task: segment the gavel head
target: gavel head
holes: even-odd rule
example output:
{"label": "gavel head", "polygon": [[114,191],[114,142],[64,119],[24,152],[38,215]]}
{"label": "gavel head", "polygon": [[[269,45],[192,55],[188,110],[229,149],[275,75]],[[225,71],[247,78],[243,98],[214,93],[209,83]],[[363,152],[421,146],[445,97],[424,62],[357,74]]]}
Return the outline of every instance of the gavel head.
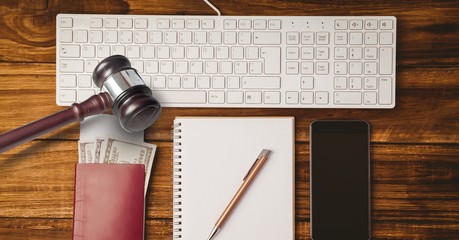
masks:
{"label": "gavel head", "polygon": [[112,109],[113,114],[117,116],[123,129],[129,132],[137,132],[145,129],[153,124],[159,118],[161,111],[160,103],[152,96],[152,91],[145,84],[135,69],[131,67],[131,63],[126,57],[119,55],[114,55],[105,59],[98,64],[93,73],[93,80],[96,86],[107,91],[113,100]]}

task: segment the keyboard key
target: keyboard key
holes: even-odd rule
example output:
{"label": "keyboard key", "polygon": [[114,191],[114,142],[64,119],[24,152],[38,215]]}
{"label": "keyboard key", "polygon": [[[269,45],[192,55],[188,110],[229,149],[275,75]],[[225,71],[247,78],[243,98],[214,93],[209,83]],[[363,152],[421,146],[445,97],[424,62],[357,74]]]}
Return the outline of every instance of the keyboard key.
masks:
{"label": "keyboard key", "polygon": [[286,50],[286,59],[289,60],[298,60],[299,58],[299,48],[297,47],[287,47]]}
{"label": "keyboard key", "polygon": [[59,35],[60,42],[65,43],[71,43],[73,41],[73,37],[72,36],[73,32],[70,30],[60,30],[60,37]]}
{"label": "keyboard key", "polygon": [[99,61],[97,60],[86,60],[85,63],[85,67],[86,73],[93,73],[94,70],[97,65],[98,65]]}
{"label": "keyboard key", "polygon": [[118,26],[118,19],[114,18],[106,18],[108,19],[104,19],[104,27],[107,28],[117,28]]}
{"label": "keyboard key", "polygon": [[262,99],[262,93],[258,91],[247,91],[245,97],[245,102],[249,104],[260,104]]}
{"label": "keyboard key", "polygon": [[136,58],[134,59],[140,58],[140,47],[138,46],[127,46],[127,54],[126,54],[128,58]]}
{"label": "keyboard key", "polygon": [[173,19],[172,22],[172,29],[184,29],[185,27],[185,20],[183,19]]}
{"label": "keyboard key", "polygon": [[364,92],[364,104],[375,105],[377,102],[377,93],[375,92]]}
{"label": "keyboard key", "polygon": [[372,19],[370,20],[365,20],[365,29],[368,30],[373,30],[377,29],[378,25],[378,21],[376,20]]}
{"label": "keyboard key", "polygon": [[148,20],[143,18],[137,18],[139,19],[135,19],[134,26],[135,28],[140,29],[146,29],[148,26]]}
{"label": "keyboard key", "polygon": [[260,19],[257,19],[253,20],[253,29],[258,30],[265,30],[266,28],[266,20]]}
{"label": "keyboard key", "polygon": [[159,101],[166,104],[171,103],[197,104],[201,104],[206,103],[206,92],[204,91],[179,91],[157,90],[152,90],[152,95]]}
{"label": "keyboard key", "polygon": [[73,25],[73,19],[69,17],[60,17],[59,20],[59,26],[62,28],[71,28]]}
{"label": "keyboard key", "polygon": [[358,75],[362,74],[362,63],[360,62],[350,62],[349,67],[349,73],[352,75]]}
{"label": "keyboard key", "polygon": [[287,37],[286,41],[288,45],[295,45],[299,44],[299,32],[287,32],[286,38]]}
{"label": "keyboard key", "polygon": [[123,18],[119,20],[120,28],[125,29],[129,29],[133,28],[133,20],[129,18]]}
{"label": "keyboard key", "polygon": [[133,32],[131,31],[120,31],[120,43],[125,44],[129,44],[133,42]]}
{"label": "keyboard key", "polygon": [[377,63],[375,62],[368,62],[364,64],[365,68],[365,74],[372,75],[378,74],[377,73]]}
{"label": "keyboard key", "polygon": [[[221,61],[220,63],[220,67],[219,67],[221,75],[222,74],[232,74],[233,62],[227,61]],[[260,72],[261,74],[261,69]]]}
{"label": "keyboard key", "polygon": [[210,87],[210,77],[208,76],[199,76],[198,79],[197,87],[201,89],[209,89]]}
{"label": "keyboard key", "polygon": [[258,47],[246,47],[246,59],[252,60],[260,58],[259,57],[259,52]]}
{"label": "keyboard key", "polygon": [[112,49],[111,53],[114,55],[125,55],[125,47],[123,46],[118,45],[114,45],[113,47],[112,45]]}
{"label": "keyboard key", "polygon": [[238,43],[242,45],[247,45],[251,44],[251,32],[239,32],[238,37]]}
{"label": "keyboard key", "polygon": [[59,70],[62,72],[79,73],[83,72],[84,68],[84,64],[83,60],[60,60],[59,65]]}
{"label": "keyboard key", "polygon": [[199,52],[199,47],[191,46],[189,47],[187,47],[187,51],[186,54],[187,58],[192,59],[198,59],[200,55]]}
{"label": "keyboard key", "polygon": [[388,75],[392,74],[393,56],[393,48],[383,47],[381,48],[380,49],[380,57],[379,62],[380,70],[380,74],[387,75]]}
{"label": "keyboard key", "polygon": [[301,39],[302,37],[301,43],[304,45],[310,45],[314,44],[314,32],[302,32],[301,35]]}
{"label": "keyboard key", "polygon": [[377,86],[376,83],[376,77],[365,77],[364,82],[364,88],[367,90],[375,90]]}
{"label": "keyboard key", "polygon": [[222,42],[222,33],[220,32],[210,32],[209,35],[209,43],[212,44],[221,44]]}
{"label": "keyboard key", "polygon": [[338,90],[343,90],[347,88],[347,78],[345,77],[335,77],[334,80],[334,88]]}
{"label": "keyboard key", "polygon": [[165,33],[164,31],[164,43],[167,44],[176,44],[177,42],[177,32],[166,31]]}
{"label": "keyboard key", "polygon": [[385,20],[380,20],[380,29],[383,30],[389,30],[393,29],[393,21],[389,19],[383,19]]}
{"label": "keyboard key", "polygon": [[252,74],[261,74],[263,66],[263,64],[264,63],[256,61],[258,62],[250,62],[249,67],[249,73]]}
{"label": "keyboard key", "polygon": [[137,44],[146,44],[148,41],[148,35],[147,31],[136,31],[134,35],[134,42]]}
{"label": "keyboard key", "polygon": [[90,21],[90,27],[93,28],[102,28],[103,24],[101,23],[103,23],[102,18],[91,18]]}
{"label": "keyboard key", "polygon": [[348,27],[348,21],[344,19],[337,19],[339,20],[335,20],[335,30],[346,30]]}
{"label": "keyboard key", "polygon": [[147,46],[142,46],[142,57],[146,59],[151,59],[155,57],[155,48],[154,46],[146,45]]}
{"label": "keyboard key", "polygon": [[351,32],[349,37],[350,39],[349,41],[351,45],[361,45],[363,42],[363,33],[359,32]]}
{"label": "keyboard key", "polygon": [[234,67],[235,65],[234,72],[237,74],[246,74],[247,72],[247,62],[240,61],[236,61],[238,62],[235,62]]}
{"label": "keyboard key", "polygon": [[192,42],[192,32],[188,31],[181,31],[179,34],[179,42],[182,44],[191,44]]}
{"label": "keyboard key", "polygon": [[212,79],[212,88],[215,89],[224,89],[225,87],[225,78],[221,76],[214,76]]}
{"label": "keyboard key", "polygon": [[220,104],[224,103],[225,101],[225,92],[223,91],[209,91],[209,103]]}
{"label": "keyboard key", "polygon": [[172,59],[184,59],[185,57],[185,50],[184,46],[173,46],[171,50],[171,55]]}
{"label": "keyboard key", "polygon": [[251,28],[251,20],[247,19],[242,19],[238,21],[238,28],[241,30],[250,30]]}
{"label": "keyboard key", "polygon": [[301,89],[313,89],[314,87],[314,78],[312,77],[301,77],[300,85]]}
{"label": "keyboard key", "polygon": [[182,79],[182,85],[184,89],[192,89],[196,87],[196,80],[195,76],[184,76]]}
{"label": "keyboard key", "polygon": [[146,73],[155,74],[159,72],[159,65],[158,61],[146,61],[145,68]]}
{"label": "keyboard key", "polygon": [[281,44],[281,33],[279,32],[255,32],[253,33],[254,37],[254,42],[252,42],[256,45],[276,45]]}
{"label": "keyboard key", "polygon": [[60,90],[59,93],[59,100],[62,102],[72,103],[76,101],[76,91],[74,90]]}
{"label": "keyboard key", "polygon": [[380,77],[379,86],[379,104],[384,104],[382,105],[388,104],[392,104],[392,78],[390,77]]}
{"label": "keyboard key", "polygon": [[244,48],[239,46],[236,46],[231,48],[231,58],[234,59],[243,59],[244,57]]}
{"label": "keyboard key", "polygon": [[307,92],[301,92],[300,99],[300,103],[303,104],[313,104],[314,100],[313,92],[309,91],[305,91]]}
{"label": "keyboard key", "polygon": [[74,34],[76,44],[77,43],[87,43],[88,41],[88,32],[85,30],[76,30]]}
{"label": "keyboard key", "polygon": [[376,32],[366,32],[365,35],[365,44],[369,45],[373,45],[377,44],[378,39],[377,35],[378,36]]}
{"label": "keyboard key", "polygon": [[243,93],[242,91],[228,91],[227,94],[227,98],[228,98],[227,102],[233,104],[239,104],[243,103],[244,98]]}
{"label": "keyboard key", "polygon": [[350,51],[349,56],[350,54],[349,59],[354,60],[358,60],[362,59],[362,48],[358,47],[351,47],[349,51]]}
{"label": "keyboard key", "polygon": [[76,87],[76,76],[74,75],[60,75],[59,80],[59,86],[62,87],[67,88]]}
{"label": "keyboard key", "polygon": [[349,80],[349,89],[354,90],[360,90],[362,88],[361,79],[360,77],[350,77]]}
{"label": "keyboard key", "polygon": [[173,73],[173,62],[171,61],[162,61],[160,64],[160,72],[163,74],[169,74]]}
{"label": "keyboard key", "polygon": [[203,19],[201,23],[202,29],[209,30],[213,30],[214,28],[214,20],[212,19]]}
{"label": "keyboard key", "polygon": [[347,48],[345,47],[336,47],[335,50],[335,59],[338,60],[346,60],[347,58]]}
{"label": "keyboard key", "polygon": [[224,32],[223,34],[223,38],[224,44],[236,44],[237,35],[236,32]]}
{"label": "keyboard key", "polygon": [[230,89],[236,89],[240,88],[240,84],[239,77],[235,76],[229,76],[227,79],[227,87]]}
{"label": "keyboard key", "polygon": [[322,91],[318,91],[317,93],[316,91],[315,98],[315,102],[318,104],[328,104],[328,92]]}
{"label": "keyboard key", "polygon": [[206,59],[213,59],[214,57],[214,47],[206,46],[207,47],[202,47],[201,50],[201,58]]}
{"label": "keyboard key", "polygon": [[383,45],[391,45],[393,42],[393,36],[392,32],[384,32],[380,33],[380,44]]}
{"label": "keyboard key", "polygon": [[301,50],[301,59],[306,60],[310,60],[314,59],[314,48],[312,47],[302,47]]}
{"label": "keyboard key", "polygon": [[158,19],[157,22],[157,28],[160,29],[169,29],[170,27],[170,23],[169,19]]}
{"label": "keyboard key", "polygon": [[320,75],[324,75],[329,74],[329,63],[327,62],[316,62],[316,74]]}
{"label": "keyboard key", "polygon": [[361,92],[334,92],[334,103],[339,105],[340,104],[352,105],[357,104],[361,104],[362,102]]}
{"label": "keyboard key", "polygon": [[280,99],[281,95],[280,92],[269,91],[265,91],[267,92],[264,92],[264,100],[263,102],[267,104],[278,104],[280,103]]}
{"label": "keyboard key", "polygon": [[118,32],[114,30],[109,30],[111,31],[105,31],[104,34],[105,36],[104,37],[105,43],[117,43],[118,41]]}
{"label": "keyboard key", "polygon": [[156,31],[150,31],[149,34],[150,43],[155,44],[161,44],[162,42],[162,32]]}
{"label": "keyboard key", "polygon": [[216,58],[219,59],[229,59],[229,47],[223,46],[225,47],[217,47],[216,50]]}
{"label": "keyboard key", "polygon": [[197,19],[191,19],[187,20],[187,29],[199,29],[199,20]]}
{"label": "keyboard key", "polygon": [[224,20],[224,25],[223,25],[225,30],[235,30],[237,28],[236,24],[237,26],[237,21],[234,19],[226,19],[228,20]]}
{"label": "keyboard key", "polygon": [[194,43],[197,44],[206,44],[207,42],[207,32],[194,32]]}
{"label": "keyboard key", "polygon": [[363,21],[361,20],[350,20],[349,28],[352,30],[360,30],[362,29]]}
{"label": "keyboard key", "polygon": [[281,28],[281,20],[269,20],[268,23],[268,28],[271,30],[280,30]]}
{"label": "keyboard key", "polygon": [[175,73],[180,74],[184,74],[188,73],[188,62],[186,61],[176,61],[175,64]]}
{"label": "keyboard key", "polygon": [[264,73],[267,74],[280,74],[281,58],[281,51],[280,47],[261,47],[260,52],[261,58],[265,59],[264,60],[264,64],[265,68]]}
{"label": "keyboard key", "polygon": [[78,58],[80,55],[80,46],[78,45],[61,45],[59,49],[59,53],[60,57],[69,58]]}
{"label": "keyboard key", "polygon": [[181,85],[180,76],[168,76],[167,79],[167,87],[171,89],[177,89],[181,87]]}
{"label": "keyboard key", "polygon": [[286,103],[289,104],[298,104],[299,102],[299,93],[295,91],[287,91],[286,94]]}
{"label": "keyboard key", "polygon": [[347,38],[347,32],[336,32],[335,35],[335,44],[338,45],[346,45],[348,43]]}
{"label": "keyboard key", "polygon": [[168,59],[170,56],[170,47],[166,46],[158,46],[157,49],[157,58],[162,59]]}
{"label": "keyboard key", "polygon": [[200,61],[192,61],[190,64],[190,73],[193,74],[202,74],[203,72],[203,63]]}
{"label": "keyboard key", "polygon": [[319,60],[328,60],[329,58],[329,48],[327,47],[318,47],[317,50],[316,58]]}
{"label": "keyboard key", "polygon": [[334,71],[335,75],[342,75],[347,74],[347,62],[335,62],[334,65]]}
{"label": "keyboard key", "polygon": [[281,85],[281,81],[280,77],[275,77],[261,76],[259,77],[242,77],[242,88],[245,89],[280,89]]}
{"label": "keyboard key", "polygon": [[301,62],[301,74],[306,75],[312,75],[314,73],[314,69],[313,62]]}
{"label": "keyboard key", "polygon": [[316,36],[317,36],[316,44],[321,45],[325,45],[329,44],[329,33],[327,32],[317,32]]}
{"label": "keyboard key", "polygon": [[[164,76],[159,76],[157,75],[153,77],[153,81],[152,84],[153,88],[158,89],[165,88],[166,86],[166,77]],[[154,96],[157,98],[157,97],[155,94]]]}
{"label": "keyboard key", "polygon": [[205,63],[205,73],[208,74],[217,74],[218,72],[218,62],[216,61],[209,61]]}
{"label": "keyboard key", "polygon": [[365,54],[364,59],[369,60],[376,60],[377,58],[377,48],[373,47],[368,47],[366,48],[365,49]]}
{"label": "keyboard key", "polygon": [[90,88],[92,85],[92,80],[91,75],[87,74],[83,74],[78,76],[78,86],[81,88]]}
{"label": "keyboard key", "polygon": [[287,62],[286,65],[286,73],[289,75],[295,75],[299,73],[299,63],[297,62]]}

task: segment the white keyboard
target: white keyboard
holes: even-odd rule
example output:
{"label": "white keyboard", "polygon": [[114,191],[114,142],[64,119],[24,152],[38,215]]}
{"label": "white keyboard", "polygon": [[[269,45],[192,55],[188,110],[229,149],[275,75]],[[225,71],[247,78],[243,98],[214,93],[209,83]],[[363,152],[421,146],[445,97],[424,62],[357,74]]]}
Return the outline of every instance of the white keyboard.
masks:
{"label": "white keyboard", "polygon": [[396,39],[396,18],[391,16],[336,16],[332,17],[286,16],[195,16],[58,14],[57,18],[56,59],[56,101],[58,105],[69,105],[76,101],[80,102],[99,91],[92,81],[91,75],[98,62],[109,56],[118,54],[126,56],[164,107],[215,107],[252,108],[391,108],[395,107]]}

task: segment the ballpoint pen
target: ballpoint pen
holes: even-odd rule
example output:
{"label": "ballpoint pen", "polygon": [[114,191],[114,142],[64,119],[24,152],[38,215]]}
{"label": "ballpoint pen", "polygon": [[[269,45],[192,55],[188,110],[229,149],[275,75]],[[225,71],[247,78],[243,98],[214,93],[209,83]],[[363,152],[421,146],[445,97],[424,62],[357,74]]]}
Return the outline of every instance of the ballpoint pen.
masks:
{"label": "ballpoint pen", "polygon": [[246,191],[250,184],[253,180],[261,168],[268,158],[271,153],[270,150],[263,149],[243,179],[243,183],[239,188],[215,224],[208,238],[210,240],[215,236],[222,227],[226,220],[229,216],[242,196]]}

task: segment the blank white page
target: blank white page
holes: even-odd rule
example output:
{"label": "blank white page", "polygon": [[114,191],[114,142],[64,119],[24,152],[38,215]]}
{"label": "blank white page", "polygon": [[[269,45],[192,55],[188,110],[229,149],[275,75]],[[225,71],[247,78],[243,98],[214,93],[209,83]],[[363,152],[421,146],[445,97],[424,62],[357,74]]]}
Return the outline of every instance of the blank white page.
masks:
{"label": "blank white page", "polygon": [[[244,177],[263,148],[272,151],[270,157],[255,178],[214,240],[283,240],[294,239],[295,233],[294,229],[295,225],[294,216],[295,211],[294,192],[294,117],[235,117],[223,118],[201,117],[177,117],[174,122],[176,135],[175,146],[176,155],[180,155],[181,172],[174,171],[174,175],[180,174],[180,185],[173,188],[182,190],[175,195],[181,195],[181,199],[175,198],[173,202],[180,202],[180,213],[174,213],[174,222],[180,223],[174,230],[182,229],[174,235],[181,235],[181,239],[190,240],[206,240],[215,223],[242,183]],[[175,215],[180,215],[179,220]]]}

